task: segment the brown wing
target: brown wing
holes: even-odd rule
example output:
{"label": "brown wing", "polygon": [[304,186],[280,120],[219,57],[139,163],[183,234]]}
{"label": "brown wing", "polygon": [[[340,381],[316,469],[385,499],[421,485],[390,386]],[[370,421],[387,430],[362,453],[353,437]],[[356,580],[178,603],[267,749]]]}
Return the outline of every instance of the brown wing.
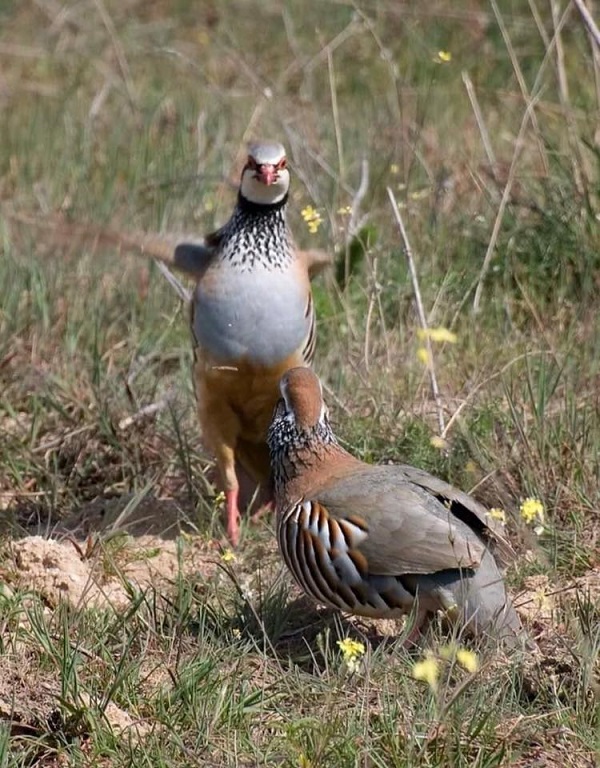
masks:
{"label": "brown wing", "polygon": [[424,574],[455,568],[477,568],[486,548],[481,538],[439,501],[419,487],[402,480],[392,467],[368,467],[336,482],[327,484],[327,488],[311,495],[335,518],[363,521],[368,534],[358,547],[369,563],[369,570],[374,574],[387,575],[411,573]]}
{"label": "brown wing", "polygon": [[514,559],[515,553],[506,536],[502,523],[490,516],[487,509],[468,494],[421,469],[406,465],[396,465],[395,470],[408,481],[421,487],[451,509],[453,514],[464,522],[477,533],[485,538],[493,540],[496,553],[505,564]]}

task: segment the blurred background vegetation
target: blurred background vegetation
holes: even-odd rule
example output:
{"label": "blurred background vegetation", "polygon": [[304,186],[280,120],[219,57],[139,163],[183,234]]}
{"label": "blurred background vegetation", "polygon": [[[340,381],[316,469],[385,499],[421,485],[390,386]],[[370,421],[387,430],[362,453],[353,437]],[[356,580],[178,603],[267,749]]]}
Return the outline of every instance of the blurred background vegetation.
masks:
{"label": "blurred background vegetation", "polygon": [[[562,0],[437,0],[424,4],[384,0],[192,1],[180,0],[1,0],[0,5],[0,511],[14,536],[39,525],[45,530],[90,503],[147,494],[172,500],[201,535],[222,534],[219,511],[205,473],[211,462],[200,446],[189,371],[191,353],[185,308],[153,264],[91,242],[65,241],[43,226],[52,217],[127,231],[203,234],[224,222],[231,209],[248,139],[269,136],[286,144],[294,174],[288,217],[299,245],[334,250],[337,264],[316,286],[320,336],[316,368],[326,382],[337,431],[351,449],[369,461],[404,460],[436,472],[509,513],[509,531],[523,558],[510,577],[513,587],[541,573],[560,590],[571,577],[598,578],[600,444],[600,40],[582,2]],[[404,247],[386,189],[391,189],[409,235],[428,324],[455,333],[455,342],[433,342],[433,366],[441,393],[437,406],[433,398]],[[403,762],[382,737],[380,756],[364,765],[501,765],[506,753],[485,741],[480,762]],[[292,748],[289,765],[353,765],[364,752],[335,741],[335,757],[318,750],[303,764]],[[528,495],[543,501],[546,529],[538,540],[517,512]],[[593,723],[582,704],[579,733],[591,755]],[[248,549],[273,537],[268,526],[246,533]],[[301,212],[311,205],[322,221],[312,234]],[[35,216],[41,226],[25,226],[13,214]],[[152,417],[136,419],[142,408],[159,403]],[[237,765],[230,756],[214,763]]]}

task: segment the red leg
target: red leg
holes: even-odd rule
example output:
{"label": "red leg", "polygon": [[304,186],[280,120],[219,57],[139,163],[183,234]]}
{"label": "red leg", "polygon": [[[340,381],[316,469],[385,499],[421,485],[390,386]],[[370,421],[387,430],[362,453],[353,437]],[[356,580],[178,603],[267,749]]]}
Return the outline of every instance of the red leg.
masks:
{"label": "red leg", "polygon": [[270,514],[274,512],[275,508],[275,504],[274,499],[270,498],[262,504],[257,511],[252,514],[249,521],[253,524],[258,524],[261,519],[265,516]]}
{"label": "red leg", "polygon": [[238,545],[240,536],[240,514],[238,506],[238,501],[239,489],[225,490],[227,521],[227,535],[234,549]]}
{"label": "red leg", "polygon": [[421,640],[423,639],[424,631],[429,623],[430,617],[428,611],[424,610],[418,609],[413,626],[401,645],[408,650],[419,645]]}

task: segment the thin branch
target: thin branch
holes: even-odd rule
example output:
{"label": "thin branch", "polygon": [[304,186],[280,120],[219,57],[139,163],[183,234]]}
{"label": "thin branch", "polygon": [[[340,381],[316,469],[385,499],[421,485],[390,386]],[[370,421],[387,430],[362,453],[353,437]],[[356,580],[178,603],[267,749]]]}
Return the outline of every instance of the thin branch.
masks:
{"label": "thin branch", "polygon": [[431,340],[428,331],[428,325],[424,309],[413,255],[404,224],[398,206],[391,188],[387,187],[386,189],[392,208],[404,245],[404,249],[408,264],[415,297],[420,324],[424,332],[426,346],[428,357],[428,369],[433,397],[436,405],[440,435],[444,432],[445,426],[442,403],[435,370]]}
{"label": "thin branch", "polygon": [[369,163],[366,157],[363,157],[361,164],[361,173],[359,185],[353,197],[351,207],[351,212],[347,232],[347,244],[359,229],[362,221],[359,221],[360,207],[365,196],[368,190],[369,182]]}
{"label": "thin branch", "polygon": [[110,38],[126,89],[131,106],[135,108],[137,100],[124,48],[117,34],[113,21],[104,4],[103,0],[94,0],[97,10]]}
{"label": "thin branch", "polygon": [[[369,182],[369,163],[367,158],[363,157],[361,164],[361,172],[359,185],[352,198],[351,211],[346,231],[345,244],[345,263],[344,267],[346,278],[350,273],[350,246],[353,238],[357,236],[359,229],[369,216],[360,216],[361,205],[368,190]],[[386,341],[386,350],[388,365],[390,365],[390,356],[384,317],[379,296],[377,292],[376,267],[376,261],[371,264],[367,258],[372,280],[373,288],[370,295],[369,306],[366,319],[365,344],[364,360],[367,371],[369,370],[369,354],[370,326],[375,301],[377,301],[380,312],[383,334]]]}
{"label": "thin branch", "polygon": [[593,38],[596,44],[600,49],[600,30],[596,24],[590,12],[586,6],[583,0],[574,0],[574,2],[577,7],[590,34]]}
{"label": "thin branch", "polygon": [[525,135],[537,98],[532,98],[526,108],[515,144],[515,148],[509,170],[507,181],[504,189],[488,246],[477,283],[473,305],[473,310],[476,314],[479,310],[483,286],[483,282],[486,276],[494,253],[506,207],[510,198],[512,187],[516,173],[517,163],[523,148]]}
{"label": "thin branch", "polygon": [[[531,110],[533,102],[541,104],[541,84],[543,75],[551,59],[551,55],[554,49],[556,35],[554,34],[545,51],[544,57],[541,63],[530,93],[534,94],[528,104],[518,136],[523,136],[527,121],[528,114]],[[450,324],[450,328],[453,328],[473,290],[477,288],[478,290],[481,283],[481,274],[473,281],[465,292]],[[561,29],[566,19],[566,13],[565,11],[559,25],[559,29]],[[505,193],[510,197],[510,189],[505,189]],[[513,162],[515,161],[515,157],[513,157]],[[491,252],[489,257],[491,260]],[[485,270],[487,273],[487,265]]]}
{"label": "thin branch", "polygon": [[463,82],[466,88],[480,133],[482,141],[494,178],[496,178],[496,158],[491,143],[489,135],[471,79],[467,72],[463,70],[462,75]]}
{"label": "thin branch", "polygon": [[600,33],[597,27],[592,28],[588,25],[586,25],[586,29],[590,45],[594,69],[594,74],[596,93],[596,99],[597,109],[600,110],[600,43],[598,37]]}
{"label": "thin branch", "polygon": [[[461,413],[473,398],[476,393],[495,379],[500,377],[516,363],[524,359],[535,356],[549,354],[543,350],[539,352],[529,352],[521,354],[511,360],[499,370],[474,386],[469,392],[464,399],[458,406],[450,418],[444,430],[440,436],[445,439],[456,421],[459,417]],[[474,491],[471,488],[471,493]]]}
{"label": "thin branch", "polygon": [[137,422],[154,415],[166,409],[173,400],[176,394],[175,390],[169,390],[161,399],[142,407],[135,413],[120,420],[118,424],[119,430],[126,430]]}
{"label": "thin branch", "polygon": [[[527,86],[523,73],[502,16],[495,0],[490,0],[495,16],[514,70],[515,74],[520,90],[525,101],[528,105],[531,104],[532,98]],[[542,163],[545,175],[549,175],[549,163],[540,127],[535,112],[531,113],[531,122],[537,141],[538,149]]]}
{"label": "thin branch", "polygon": [[169,283],[174,289],[185,304],[189,303],[191,299],[192,294],[163,262],[155,259],[155,262],[158,268]]}
{"label": "thin branch", "polygon": [[556,66],[559,89],[559,98],[567,128],[567,136],[571,151],[570,156],[575,186],[581,197],[585,191],[581,158],[576,126],[574,120],[569,95],[568,80],[565,65],[565,56],[560,28],[561,22],[559,15],[559,8],[556,0],[550,0],[551,11],[555,32]]}
{"label": "thin branch", "polygon": [[546,32],[544,25],[543,20],[536,5],[535,0],[528,0],[529,7],[532,15],[536,24],[538,31],[543,42],[545,48],[547,49],[550,44],[550,40]]}
{"label": "thin branch", "polygon": [[336,82],[332,52],[330,48],[327,48],[327,59],[329,79],[331,104],[336,143],[338,157],[339,175],[341,180],[345,180],[345,168],[343,146],[337,97]]}
{"label": "thin branch", "polygon": [[322,387],[327,394],[328,399],[333,400],[338,406],[347,416],[351,416],[352,414],[351,410],[346,406],[336,393],[334,389],[327,385],[327,383],[321,380]]}

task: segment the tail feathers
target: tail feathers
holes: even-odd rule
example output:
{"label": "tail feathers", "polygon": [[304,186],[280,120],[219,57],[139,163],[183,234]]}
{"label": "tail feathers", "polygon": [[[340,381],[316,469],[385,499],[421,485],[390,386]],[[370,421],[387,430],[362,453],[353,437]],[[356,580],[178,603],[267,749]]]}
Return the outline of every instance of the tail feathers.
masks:
{"label": "tail feathers", "polygon": [[45,233],[56,242],[72,245],[74,241],[81,241],[96,246],[115,249],[139,256],[156,259],[171,267],[194,277],[201,275],[212,254],[212,250],[193,237],[187,238],[180,236],[138,232],[127,233],[94,225],[72,223],[59,216],[40,217],[27,214],[3,212],[8,219],[24,226],[37,229]]}
{"label": "tail feathers", "polygon": [[505,588],[504,581],[494,558],[490,551],[486,550],[479,567],[470,578],[461,580],[457,590],[462,598],[458,604],[463,606],[463,620],[476,636],[490,636],[508,648],[520,648],[532,650],[535,646],[526,633]]}
{"label": "tail feathers", "polygon": [[536,646],[528,637],[506,591],[502,576],[492,553],[487,548],[477,570],[458,573],[454,569],[419,578],[421,589],[434,594],[438,608],[442,607],[447,613],[450,619],[459,619],[460,623],[471,633],[477,637],[487,638],[508,648],[534,650]]}

